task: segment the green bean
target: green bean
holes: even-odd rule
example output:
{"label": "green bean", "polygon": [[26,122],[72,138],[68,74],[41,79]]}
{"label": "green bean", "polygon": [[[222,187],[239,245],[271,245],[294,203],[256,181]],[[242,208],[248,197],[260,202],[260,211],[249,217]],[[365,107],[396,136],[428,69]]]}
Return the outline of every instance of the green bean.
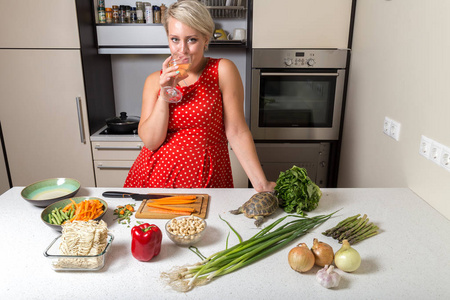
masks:
{"label": "green bean", "polygon": [[61,208],[57,208],[57,212],[62,221],[64,221],[66,219],[63,212]]}
{"label": "green bean", "polygon": [[60,212],[59,208],[57,208],[56,207],[55,212],[59,220],[59,224],[63,224],[61,223],[65,220],[64,219],[61,213]]}
{"label": "green bean", "polygon": [[62,221],[57,214],[56,211],[53,211],[52,214],[54,217],[58,225],[59,225],[63,222]]}

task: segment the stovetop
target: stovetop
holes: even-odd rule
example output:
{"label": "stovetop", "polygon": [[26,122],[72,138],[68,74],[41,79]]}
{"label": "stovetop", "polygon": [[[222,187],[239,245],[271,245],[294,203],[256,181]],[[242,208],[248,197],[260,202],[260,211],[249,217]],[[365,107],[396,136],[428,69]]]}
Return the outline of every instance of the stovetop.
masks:
{"label": "stovetop", "polygon": [[116,133],[112,133],[108,132],[108,128],[106,125],[90,136],[90,140],[93,142],[122,142],[120,141],[127,142],[141,142],[141,140],[137,133],[136,129],[135,132],[126,134]]}
{"label": "stovetop", "polygon": [[104,128],[106,129],[100,130],[102,131],[98,133],[101,135],[137,135],[138,133],[137,129],[134,130],[130,133],[123,133],[113,132],[109,132],[112,131],[108,128]]}

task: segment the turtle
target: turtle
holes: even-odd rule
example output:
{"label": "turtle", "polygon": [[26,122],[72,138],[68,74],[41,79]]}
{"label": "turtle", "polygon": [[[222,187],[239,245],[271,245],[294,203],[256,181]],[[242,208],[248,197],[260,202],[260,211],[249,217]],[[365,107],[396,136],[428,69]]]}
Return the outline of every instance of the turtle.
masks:
{"label": "turtle", "polygon": [[242,206],[235,210],[231,210],[230,213],[234,214],[238,214],[243,213],[247,217],[257,219],[254,223],[258,228],[262,224],[264,217],[273,214],[279,206],[279,201],[277,197],[274,193],[268,192],[260,192],[255,194],[246,202]]}

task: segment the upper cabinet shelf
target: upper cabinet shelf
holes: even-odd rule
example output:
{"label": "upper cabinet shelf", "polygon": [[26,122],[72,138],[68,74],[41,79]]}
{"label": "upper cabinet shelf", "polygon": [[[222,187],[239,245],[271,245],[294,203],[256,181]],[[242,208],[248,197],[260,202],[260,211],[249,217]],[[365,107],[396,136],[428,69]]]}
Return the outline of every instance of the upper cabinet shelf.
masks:
{"label": "upper cabinet shelf", "polygon": [[201,0],[202,3],[207,7],[211,14],[213,18],[246,18],[246,0]]}
{"label": "upper cabinet shelf", "polygon": [[[98,52],[101,54],[164,54],[169,53],[167,37],[163,26],[159,23],[154,24],[136,23],[121,23],[99,24],[96,17],[96,29],[98,45]],[[216,25],[216,29],[223,29],[227,35],[233,33],[234,29],[238,28],[242,28],[247,32],[248,16],[248,0],[201,0],[206,6],[210,12]],[[212,39],[210,43],[211,48],[238,48],[247,47],[247,38],[240,40],[226,40]]]}

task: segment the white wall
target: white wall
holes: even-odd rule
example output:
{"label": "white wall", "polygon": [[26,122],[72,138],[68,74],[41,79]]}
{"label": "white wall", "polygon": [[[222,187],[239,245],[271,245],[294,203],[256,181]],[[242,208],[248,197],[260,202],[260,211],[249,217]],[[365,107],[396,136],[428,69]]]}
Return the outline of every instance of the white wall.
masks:
{"label": "white wall", "polygon": [[[421,156],[418,151],[422,134],[450,147],[450,1],[446,0],[425,1],[421,0],[358,0],[356,10],[356,15],[344,128],[338,187],[409,187],[416,193],[450,220],[450,172]],[[383,121],[386,116],[401,123],[400,141],[397,141],[383,134]]]}
{"label": "white wall", "polygon": [[[114,89],[116,112],[118,114],[123,111],[127,112],[129,116],[140,116],[141,112],[142,91],[145,80],[147,76],[156,71],[161,69],[162,63],[169,55],[112,55],[112,62]],[[222,57],[232,60],[236,65],[239,71],[244,84],[246,80],[246,53],[244,48],[238,48],[230,49],[209,49],[204,56],[217,58]]]}

